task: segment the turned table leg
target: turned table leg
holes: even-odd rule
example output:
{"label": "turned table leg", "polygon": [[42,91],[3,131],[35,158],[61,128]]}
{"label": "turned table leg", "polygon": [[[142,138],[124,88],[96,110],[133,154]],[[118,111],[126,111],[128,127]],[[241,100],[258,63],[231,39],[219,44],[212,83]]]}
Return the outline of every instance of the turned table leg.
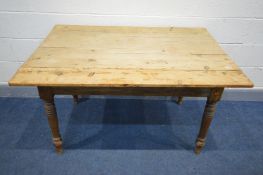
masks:
{"label": "turned table leg", "polygon": [[47,115],[48,121],[52,134],[53,138],[53,142],[57,153],[62,153],[63,150],[62,145],[62,141],[61,136],[59,132],[59,127],[57,115],[56,109],[54,101],[54,95],[44,88],[38,88],[39,90],[39,95],[42,100],[43,100],[45,109]]}
{"label": "turned table leg", "polygon": [[199,154],[204,146],[206,137],[209,127],[214,115],[216,107],[216,103],[219,101],[223,92],[223,88],[216,88],[211,90],[210,94],[207,98],[207,100],[205,108],[203,115],[200,129],[199,134],[196,141],[195,152],[197,154]]}

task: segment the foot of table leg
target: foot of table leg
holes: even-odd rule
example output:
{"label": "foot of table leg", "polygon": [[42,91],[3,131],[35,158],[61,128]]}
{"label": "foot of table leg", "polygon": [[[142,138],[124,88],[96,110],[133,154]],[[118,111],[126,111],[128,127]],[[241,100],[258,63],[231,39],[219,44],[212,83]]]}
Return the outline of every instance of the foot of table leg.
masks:
{"label": "foot of table leg", "polygon": [[53,138],[53,144],[55,145],[55,149],[58,154],[61,154],[63,152],[62,141],[61,137],[57,138]]}
{"label": "foot of table leg", "polygon": [[223,89],[221,88],[217,88],[219,89],[212,89],[210,95],[208,96],[205,108],[203,115],[200,129],[199,134],[196,140],[195,153],[198,154],[200,153],[205,144],[205,141],[206,137],[209,127],[214,115],[216,107],[216,104],[220,99],[223,92]]}
{"label": "foot of table leg", "polygon": [[73,95],[73,98],[74,104],[77,104],[79,99],[78,100],[78,95]]}
{"label": "foot of table leg", "polygon": [[196,154],[200,154],[201,151],[205,144],[205,139],[197,138],[196,142],[196,146],[194,151]]}
{"label": "foot of table leg", "polygon": [[62,141],[61,136],[59,132],[59,127],[57,115],[56,108],[54,102],[54,95],[44,89],[39,88],[39,94],[41,99],[43,100],[45,109],[47,115],[48,121],[52,134],[53,138],[53,142],[57,153],[62,153],[63,150],[62,145]]}

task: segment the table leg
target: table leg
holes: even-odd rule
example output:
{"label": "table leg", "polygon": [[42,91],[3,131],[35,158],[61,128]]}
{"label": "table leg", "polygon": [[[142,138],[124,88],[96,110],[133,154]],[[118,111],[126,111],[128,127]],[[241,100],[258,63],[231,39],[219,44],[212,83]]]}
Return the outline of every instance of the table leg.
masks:
{"label": "table leg", "polygon": [[183,101],[183,96],[173,97],[172,95],[171,100],[179,105],[181,105]]}
{"label": "table leg", "polygon": [[78,95],[73,95],[73,98],[74,104],[77,104],[79,99],[78,100]]}
{"label": "table leg", "polygon": [[200,129],[199,134],[196,141],[195,153],[198,154],[200,153],[205,144],[205,141],[206,137],[209,127],[214,115],[216,108],[216,104],[220,99],[223,92],[223,88],[215,88],[217,89],[212,89],[210,94],[207,98],[207,100],[205,108],[203,115]]}
{"label": "table leg", "polygon": [[176,102],[178,105],[181,105],[183,101],[183,97],[181,96],[179,96]]}
{"label": "table leg", "polygon": [[59,132],[59,127],[57,115],[56,109],[54,101],[54,95],[48,91],[43,90],[45,89],[40,89],[39,87],[39,94],[41,99],[43,100],[45,109],[47,115],[48,121],[52,134],[53,138],[53,142],[57,153],[62,153],[63,150],[62,145],[62,141],[61,136]]}

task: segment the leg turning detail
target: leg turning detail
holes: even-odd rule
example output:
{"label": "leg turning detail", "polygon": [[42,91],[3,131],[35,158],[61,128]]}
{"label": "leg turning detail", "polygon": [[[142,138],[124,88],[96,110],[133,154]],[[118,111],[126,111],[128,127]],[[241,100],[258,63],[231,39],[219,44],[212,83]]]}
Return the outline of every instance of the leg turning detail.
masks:
{"label": "leg turning detail", "polygon": [[205,108],[203,115],[200,129],[199,134],[196,141],[195,152],[197,154],[199,154],[204,146],[205,144],[206,137],[209,127],[214,115],[216,107],[216,104],[220,99],[223,92],[223,89],[212,89],[210,94],[207,100]]}
{"label": "leg turning detail", "polygon": [[56,108],[54,102],[54,95],[43,89],[39,88],[39,94],[41,99],[43,100],[45,109],[47,116],[49,125],[52,133],[53,139],[53,143],[55,147],[57,153],[62,153],[63,150],[62,145],[62,141],[61,136],[59,132],[59,127],[57,115]]}

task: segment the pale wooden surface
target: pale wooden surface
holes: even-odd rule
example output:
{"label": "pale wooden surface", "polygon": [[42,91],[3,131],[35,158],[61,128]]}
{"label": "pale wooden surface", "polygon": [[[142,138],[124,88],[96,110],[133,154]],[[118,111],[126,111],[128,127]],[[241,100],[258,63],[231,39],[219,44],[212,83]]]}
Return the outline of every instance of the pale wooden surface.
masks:
{"label": "pale wooden surface", "polygon": [[125,86],[152,87],[253,87],[252,83],[242,72],[238,67],[224,52],[204,28],[156,28],[134,27],[109,27],[56,25],[46,39],[29,59],[17,72],[13,78],[9,81],[9,85],[26,86],[63,86],[86,87],[121,87]]}

